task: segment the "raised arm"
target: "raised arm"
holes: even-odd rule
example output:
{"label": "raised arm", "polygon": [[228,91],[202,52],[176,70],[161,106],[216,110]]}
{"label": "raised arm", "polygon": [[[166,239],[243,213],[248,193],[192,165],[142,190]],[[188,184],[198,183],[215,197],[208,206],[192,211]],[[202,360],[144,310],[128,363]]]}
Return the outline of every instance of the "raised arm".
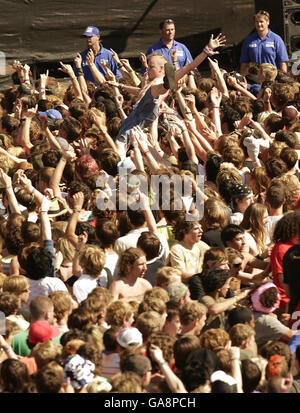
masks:
{"label": "raised arm", "polygon": [[90,49],[86,56],[87,61],[90,69],[95,80],[98,84],[99,85],[103,84],[105,82],[105,78],[103,76],[100,72],[95,64],[95,56],[92,50]]}
{"label": "raised arm", "polygon": [[78,237],[75,233],[77,224],[79,219],[79,214],[81,213],[84,201],[84,195],[82,192],[78,192],[73,195],[73,213],[70,218],[69,217],[68,224],[66,230],[66,236],[71,243],[76,247],[78,242]]}
{"label": "raised arm", "polygon": [[65,64],[62,62],[60,62],[61,67],[58,68],[58,70],[62,72],[67,74],[70,78],[71,79],[75,94],[75,97],[78,99],[83,100],[83,97],[79,83],[76,77],[73,69],[71,65],[69,64]]}
{"label": "raised arm", "polygon": [[5,188],[9,206],[10,208],[11,213],[14,213],[21,214],[21,213],[17,199],[16,199],[14,191],[12,185],[12,180],[10,176],[8,176],[0,167],[0,181],[1,185]]}
{"label": "raised arm", "polygon": [[207,56],[212,56],[219,53],[214,50],[220,47],[225,45],[226,41],[225,36],[223,36],[221,32],[215,39],[213,35],[211,35],[211,36],[208,44],[198,56],[190,63],[181,68],[176,71],[175,76],[176,81],[180,80],[180,79],[198,66],[204,61]]}
{"label": "raised arm", "polygon": [[186,390],[184,385],[180,379],[173,371],[169,365],[170,364],[166,361],[164,359],[162,351],[159,347],[153,344],[151,344],[150,349],[150,354],[154,361],[158,364],[161,371],[164,376],[167,383],[172,393],[187,393],[187,390]]}

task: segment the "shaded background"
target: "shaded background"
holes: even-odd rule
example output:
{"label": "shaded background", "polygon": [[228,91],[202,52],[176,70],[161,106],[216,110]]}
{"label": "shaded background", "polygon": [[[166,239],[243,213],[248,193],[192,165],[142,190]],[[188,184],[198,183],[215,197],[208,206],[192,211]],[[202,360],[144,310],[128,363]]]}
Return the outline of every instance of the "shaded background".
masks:
{"label": "shaded background", "polygon": [[[219,56],[220,66],[233,68],[238,66],[239,54],[242,41],[253,29],[253,15],[255,11],[255,0],[134,0],[87,0],[83,1],[73,0],[0,0],[1,21],[0,51],[6,54],[7,76],[0,76],[0,88],[10,86],[11,64],[15,58],[30,65],[35,79],[49,67],[51,76],[59,77],[63,76],[57,69],[60,60],[67,64],[72,61],[76,53],[86,48],[85,40],[80,37],[87,25],[94,25],[100,28],[103,45],[108,48],[112,48],[124,58],[128,58],[135,68],[139,67],[138,56],[141,51],[145,52],[147,48],[159,39],[158,23],[165,18],[173,18],[176,25],[176,39],[184,43],[195,57],[207,42],[211,33],[217,34],[221,32],[226,34],[227,44]],[[271,16],[279,13],[282,0],[273,0]]]}

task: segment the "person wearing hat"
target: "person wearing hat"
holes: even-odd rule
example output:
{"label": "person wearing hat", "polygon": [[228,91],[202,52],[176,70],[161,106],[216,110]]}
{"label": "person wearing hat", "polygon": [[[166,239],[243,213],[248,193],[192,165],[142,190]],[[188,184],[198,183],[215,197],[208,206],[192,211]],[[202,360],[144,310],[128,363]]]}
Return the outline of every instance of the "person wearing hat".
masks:
{"label": "person wearing hat", "polygon": [[80,53],[82,61],[81,65],[83,69],[77,68],[78,75],[80,75],[82,69],[85,80],[90,81],[97,85],[97,83],[92,73],[89,65],[87,59],[87,54],[92,51],[94,58],[94,64],[101,74],[105,77],[106,71],[103,66],[102,61],[104,60],[110,69],[116,77],[121,78],[122,75],[116,63],[112,57],[112,52],[105,48],[103,46],[100,42],[100,32],[98,27],[92,26],[87,26],[82,36],[86,38],[87,47],[84,51]]}
{"label": "person wearing hat", "polygon": [[231,205],[232,213],[230,217],[230,224],[240,225],[243,219],[243,215],[248,206],[254,202],[252,188],[246,185],[235,183],[231,188]]}

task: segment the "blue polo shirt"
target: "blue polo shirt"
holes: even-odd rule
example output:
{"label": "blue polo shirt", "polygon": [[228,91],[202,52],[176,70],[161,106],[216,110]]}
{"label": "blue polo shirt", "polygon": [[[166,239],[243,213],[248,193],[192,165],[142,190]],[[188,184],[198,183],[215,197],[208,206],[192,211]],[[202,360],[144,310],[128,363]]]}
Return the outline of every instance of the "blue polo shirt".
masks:
{"label": "blue polo shirt", "polygon": [[240,63],[258,62],[259,64],[264,63],[269,63],[279,68],[279,63],[284,62],[288,62],[289,60],[285,45],[281,37],[270,30],[264,40],[261,40],[256,31],[247,37],[243,43],[241,54]]}
{"label": "blue polo shirt", "polygon": [[[152,53],[157,52],[155,53],[160,53],[165,57],[166,57],[172,65],[171,51],[175,50],[177,47],[177,62],[178,68],[180,68],[193,61],[194,60],[190,52],[187,47],[183,44],[174,40],[171,49],[169,49],[161,40],[156,43],[147,49],[146,56],[147,56]],[[142,73],[146,72],[144,68],[141,69]]]}
{"label": "blue polo shirt", "polygon": [[[123,76],[118,68],[116,63],[112,57],[112,52],[105,48],[104,48],[102,44],[100,44],[101,49],[100,49],[99,53],[95,56],[95,64],[98,69],[104,77],[106,74],[106,70],[102,67],[101,62],[102,59],[106,60],[111,70],[114,74],[116,77],[120,78]],[[82,57],[82,66],[84,74],[85,79],[92,82],[97,85],[97,83],[94,78],[92,74],[86,59],[86,56],[89,50],[90,49],[87,49],[80,53]]]}

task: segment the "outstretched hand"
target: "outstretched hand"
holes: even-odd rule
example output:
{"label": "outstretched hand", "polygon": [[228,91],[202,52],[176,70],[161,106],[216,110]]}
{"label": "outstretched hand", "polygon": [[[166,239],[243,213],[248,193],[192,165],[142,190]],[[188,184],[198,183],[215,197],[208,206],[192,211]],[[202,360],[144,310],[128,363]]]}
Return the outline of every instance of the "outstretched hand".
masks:
{"label": "outstretched hand", "polygon": [[[216,38],[215,39],[213,33],[211,36],[208,45],[210,48],[214,50],[215,49],[224,46],[226,43],[226,36],[221,33],[220,32]],[[219,52],[214,52],[217,53]]]}

